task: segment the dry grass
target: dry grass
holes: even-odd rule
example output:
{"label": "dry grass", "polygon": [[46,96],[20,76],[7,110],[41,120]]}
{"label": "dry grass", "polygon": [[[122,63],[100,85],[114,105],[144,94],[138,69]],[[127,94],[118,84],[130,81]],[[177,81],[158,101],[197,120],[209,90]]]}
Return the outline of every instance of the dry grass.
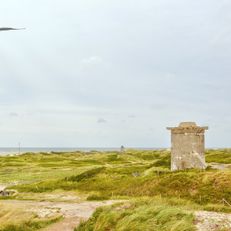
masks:
{"label": "dry grass", "polygon": [[61,217],[59,216],[54,216],[47,218],[41,218],[39,217],[35,214],[31,212],[26,210],[26,207],[18,207],[17,204],[13,206],[11,205],[6,205],[0,204],[0,231],[30,231],[37,230],[46,226],[61,219]]}

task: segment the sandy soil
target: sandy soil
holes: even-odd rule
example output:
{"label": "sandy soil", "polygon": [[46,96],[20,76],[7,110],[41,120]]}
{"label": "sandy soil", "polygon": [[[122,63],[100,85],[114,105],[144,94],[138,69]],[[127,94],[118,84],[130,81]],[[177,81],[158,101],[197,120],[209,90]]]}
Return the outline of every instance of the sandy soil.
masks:
{"label": "sandy soil", "polygon": [[19,207],[27,211],[37,214],[40,218],[51,217],[58,214],[63,215],[63,219],[61,221],[51,225],[42,231],[73,231],[75,227],[77,227],[81,221],[89,219],[91,215],[92,215],[96,208],[103,206],[110,205],[120,201],[113,201],[97,202],[93,202],[87,201],[78,203],[56,202],[44,202],[28,201],[10,200],[1,201],[1,204],[6,204]]}
{"label": "sandy soil", "polygon": [[224,230],[231,231],[231,214],[221,213],[215,212],[201,211],[197,211],[196,213],[195,211],[196,223],[195,221],[196,225],[198,231],[217,231]]}
{"label": "sandy soil", "polygon": [[5,185],[0,185],[0,191],[2,191],[7,187]]}
{"label": "sandy soil", "polygon": [[207,165],[212,167],[210,168],[221,170],[230,170],[231,168],[231,164],[227,164],[215,163],[209,163],[209,165]]}

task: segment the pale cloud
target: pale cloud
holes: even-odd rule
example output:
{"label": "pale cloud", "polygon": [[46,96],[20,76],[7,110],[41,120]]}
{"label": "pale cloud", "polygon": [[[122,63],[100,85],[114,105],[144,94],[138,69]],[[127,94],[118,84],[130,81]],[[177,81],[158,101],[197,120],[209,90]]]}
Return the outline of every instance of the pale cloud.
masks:
{"label": "pale cloud", "polygon": [[99,118],[97,121],[97,123],[108,123],[106,122],[108,121],[103,118]]}
{"label": "pale cloud", "polygon": [[19,117],[19,114],[15,112],[12,112],[8,114],[10,115],[8,116],[13,117]]}
{"label": "pale cloud", "polygon": [[132,114],[127,117],[131,119],[137,118],[135,117],[137,116]]}
{"label": "pale cloud", "polygon": [[84,65],[88,66],[89,65],[97,65],[102,63],[103,61],[104,60],[100,57],[98,56],[93,56],[86,58],[82,59],[81,64]]}

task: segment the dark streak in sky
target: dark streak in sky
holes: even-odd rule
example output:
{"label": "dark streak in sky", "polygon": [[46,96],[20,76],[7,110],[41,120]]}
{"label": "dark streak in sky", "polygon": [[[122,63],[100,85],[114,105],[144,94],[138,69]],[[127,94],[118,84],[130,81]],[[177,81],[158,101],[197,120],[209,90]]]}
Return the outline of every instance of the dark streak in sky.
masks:
{"label": "dark streak in sky", "polygon": [[26,28],[16,28],[4,27],[0,27],[0,31],[4,31],[17,30],[21,30]]}

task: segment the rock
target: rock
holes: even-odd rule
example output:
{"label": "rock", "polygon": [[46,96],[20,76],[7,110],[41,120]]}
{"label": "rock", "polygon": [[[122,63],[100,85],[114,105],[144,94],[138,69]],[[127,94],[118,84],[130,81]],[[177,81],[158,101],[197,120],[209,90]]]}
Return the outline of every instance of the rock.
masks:
{"label": "rock", "polygon": [[9,190],[3,189],[5,190],[0,190],[0,197],[6,197],[13,196],[18,192],[14,190]]}

